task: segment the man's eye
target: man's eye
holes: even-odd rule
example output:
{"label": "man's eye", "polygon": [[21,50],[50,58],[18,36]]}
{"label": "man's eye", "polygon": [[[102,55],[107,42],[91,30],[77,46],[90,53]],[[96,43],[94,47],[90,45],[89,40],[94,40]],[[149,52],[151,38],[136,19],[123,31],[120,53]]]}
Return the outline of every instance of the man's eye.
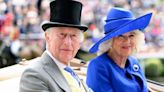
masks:
{"label": "man's eye", "polygon": [[60,33],[60,35],[64,35],[64,33]]}
{"label": "man's eye", "polygon": [[60,33],[59,35],[61,38],[65,37],[65,34],[64,33]]}
{"label": "man's eye", "polygon": [[73,34],[75,35],[71,35],[72,37],[76,37],[78,35]]}

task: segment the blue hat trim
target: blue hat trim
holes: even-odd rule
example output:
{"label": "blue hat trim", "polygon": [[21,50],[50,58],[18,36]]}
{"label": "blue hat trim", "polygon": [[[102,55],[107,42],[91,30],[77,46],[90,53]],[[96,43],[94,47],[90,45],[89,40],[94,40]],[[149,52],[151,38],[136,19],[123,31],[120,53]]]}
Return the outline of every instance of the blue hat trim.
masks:
{"label": "blue hat trim", "polygon": [[104,26],[105,34],[109,33],[111,31],[116,29],[117,28],[119,27],[117,26],[121,26],[121,25],[129,22],[135,19],[133,18],[127,18],[123,19],[114,20],[107,22]]}
{"label": "blue hat trim", "polygon": [[[95,45],[93,45],[89,51],[91,53],[96,53],[98,50],[99,45],[103,42],[108,40],[119,35],[132,31],[138,29],[141,31],[145,31],[144,30],[148,25],[152,16],[152,13],[149,13],[145,15],[135,19],[127,19],[120,21],[120,24],[121,26],[117,27],[119,26],[116,27],[118,28],[114,28],[114,25],[113,28],[114,29],[109,30],[109,26],[111,26],[114,24],[110,23],[107,23],[104,27],[105,33],[105,37],[104,37],[98,41]],[[117,25],[118,25],[119,21],[118,23],[117,21]],[[123,23],[125,24],[123,24],[121,25],[121,23]],[[128,22],[126,23],[123,22]]]}

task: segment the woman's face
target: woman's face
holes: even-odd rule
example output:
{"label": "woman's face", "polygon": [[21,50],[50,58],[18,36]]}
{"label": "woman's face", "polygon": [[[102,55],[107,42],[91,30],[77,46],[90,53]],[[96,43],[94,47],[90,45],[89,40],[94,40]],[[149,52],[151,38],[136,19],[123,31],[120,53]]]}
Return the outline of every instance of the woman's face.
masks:
{"label": "woman's face", "polygon": [[136,42],[135,43],[136,39],[135,41],[136,37],[135,38],[136,34],[135,32],[129,32],[118,36],[114,38],[113,37],[112,50],[111,48],[112,53],[115,53],[116,55],[126,57],[130,55],[131,53],[132,55],[132,53],[135,48]]}

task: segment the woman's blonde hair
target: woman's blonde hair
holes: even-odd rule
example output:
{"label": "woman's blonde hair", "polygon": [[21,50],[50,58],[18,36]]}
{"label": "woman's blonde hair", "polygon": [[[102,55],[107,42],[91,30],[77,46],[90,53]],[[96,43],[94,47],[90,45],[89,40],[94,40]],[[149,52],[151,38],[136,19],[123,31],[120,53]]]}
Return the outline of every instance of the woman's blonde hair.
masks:
{"label": "woman's blonde hair", "polygon": [[[145,43],[145,38],[144,33],[138,30],[136,30],[132,32],[135,32],[136,36],[135,34],[136,39],[135,37],[136,41],[135,40],[136,44],[136,45],[132,52],[132,54],[136,54]],[[99,55],[106,52],[112,48],[112,43],[113,39],[113,38],[106,41],[101,44],[100,45],[98,49],[98,50],[97,54]]]}

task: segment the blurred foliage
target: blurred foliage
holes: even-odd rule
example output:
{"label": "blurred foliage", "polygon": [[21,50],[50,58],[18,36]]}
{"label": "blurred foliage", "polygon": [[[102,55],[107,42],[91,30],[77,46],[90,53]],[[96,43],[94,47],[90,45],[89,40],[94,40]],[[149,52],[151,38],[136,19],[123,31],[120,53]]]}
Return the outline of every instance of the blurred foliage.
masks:
{"label": "blurred foliage", "polygon": [[164,77],[148,77],[148,79],[153,80],[160,83],[164,83]]}
{"label": "blurred foliage", "polygon": [[145,68],[145,75],[148,77],[159,77],[161,74],[163,69],[162,66],[163,66],[160,59],[152,58],[144,60],[146,61]]}
{"label": "blurred foliage", "polygon": [[161,59],[162,65],[162,69],[161,76],[163,76],[164,78],[164,59]]}
{"label": "blurred foliage", "polygon": [[164,78],[164,65],[161,67],[163,68],[161,72],[161,76],[163,76]]}
{"label": "blurred foliage", "polygon": [[164,59],[161,59],[162,64],[164,65]]}

